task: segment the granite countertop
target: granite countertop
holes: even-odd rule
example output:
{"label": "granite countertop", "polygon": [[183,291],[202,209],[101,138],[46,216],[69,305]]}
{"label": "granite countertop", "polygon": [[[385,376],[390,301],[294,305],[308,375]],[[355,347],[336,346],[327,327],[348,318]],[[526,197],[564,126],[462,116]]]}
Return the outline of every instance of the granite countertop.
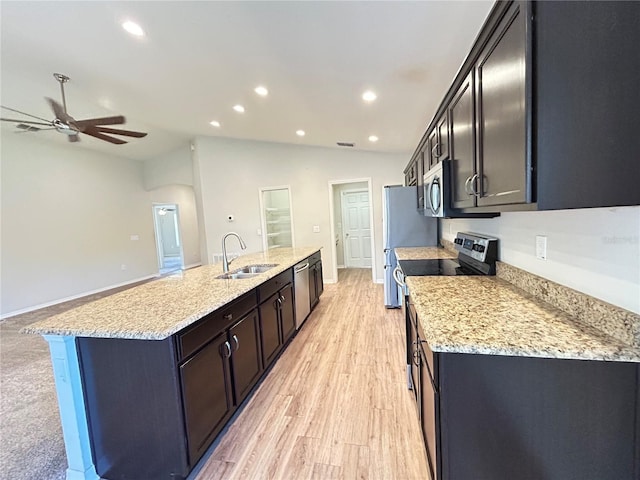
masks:
{"label": "granite countertop", "polygon": [[451,251],[441,247],[399,247],[394,249],[394,251],[398,260],[411,260],[444,259],[453,259],[457,258],[457,252],[451,252]]}
{"label": "granite countertop", "polygon": [[301,248],[281,248],[237,257],[230,266],[231,271],[250,264],[279,264],[266,272],[251,278],[230,280],[214,278],[222,273],[222,264],[202,266],[140,285],[84,305],[25,327],[21,332],[48,335],[135,339],[162,340],[183,329],[209,313],[225,305],[318,251],[318,247]]}
{"label": "granite countertop", "polygon": [[444,352],[572,359],[640,362],[640,349],[621,341],[541,300],[500,278],[489,276],[458,276],[452,277],[432,276],[428,277],[405,277],[413,304],[427,341],[433,351]]}

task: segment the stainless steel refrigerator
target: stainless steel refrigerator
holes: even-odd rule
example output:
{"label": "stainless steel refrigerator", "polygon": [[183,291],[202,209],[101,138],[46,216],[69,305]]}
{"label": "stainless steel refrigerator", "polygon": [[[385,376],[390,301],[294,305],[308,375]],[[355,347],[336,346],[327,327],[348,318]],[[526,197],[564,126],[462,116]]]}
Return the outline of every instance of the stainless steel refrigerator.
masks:
{"label": "stainless steel refrigerator", "polygon": [[383,207],[383,226],[385,263],[384,268],[384,285],[385,307],[390,308],[397,308],[402,306],[402,293],[393,278],[393,271],[397,264],[394,248],[403,247],[437,246],[438,242],[438,227],[437,218],[427,217],[417,211],[416,186],[408,187],[398,186],[384,186]]}

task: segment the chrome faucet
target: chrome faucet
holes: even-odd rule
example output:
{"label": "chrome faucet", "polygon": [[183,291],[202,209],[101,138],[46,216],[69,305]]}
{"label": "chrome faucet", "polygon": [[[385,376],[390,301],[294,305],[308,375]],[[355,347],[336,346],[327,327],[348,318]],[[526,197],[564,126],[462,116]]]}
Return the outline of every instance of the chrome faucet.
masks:
{"label": "chrome faucet", "polygon": [[224,236],[222,240],[223,262],[223,273],[228,273],[229,269],[229,265],[232,260],[228,260],[227,256],[226,245],[226,241],[227,237],[231,236],[235,236],[239,240],[240,246],[243,250],[247,248],[245,243],[242,239],[237,233],[233,232],[229,232]]}

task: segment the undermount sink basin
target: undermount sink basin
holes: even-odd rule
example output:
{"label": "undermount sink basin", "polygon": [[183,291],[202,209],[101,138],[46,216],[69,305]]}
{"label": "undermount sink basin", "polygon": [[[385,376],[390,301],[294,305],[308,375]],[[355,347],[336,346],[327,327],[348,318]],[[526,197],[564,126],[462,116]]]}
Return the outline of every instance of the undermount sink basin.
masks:
{"label": "undermount sink basin", "polygon": [[263,273],[277,266],[277,264],[258,264],[254,265],[248,265],[233,271],[233,273],[256,274]]}
{"label": "undermount sink basin", "polygon": [[258,264],[254,265],[249,265],[218,276],[215,278],[222,279],[246,279],[254,277],[271,269],[277,266],[277,264]]}

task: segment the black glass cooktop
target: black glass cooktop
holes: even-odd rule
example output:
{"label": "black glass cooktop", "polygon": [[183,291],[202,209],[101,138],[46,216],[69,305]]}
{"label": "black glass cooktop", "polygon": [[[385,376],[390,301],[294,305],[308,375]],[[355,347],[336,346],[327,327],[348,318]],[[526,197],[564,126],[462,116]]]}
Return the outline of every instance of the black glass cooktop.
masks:
{"label": "black glass cooktop", "polygon": [[424,259],[420,260],[399,260],[398,262],[405,276],[446,276],[469,275],[480,275],[482,274],[465,266],[461,266],[457,260],[451,259],[431,259],[427,260]]}

